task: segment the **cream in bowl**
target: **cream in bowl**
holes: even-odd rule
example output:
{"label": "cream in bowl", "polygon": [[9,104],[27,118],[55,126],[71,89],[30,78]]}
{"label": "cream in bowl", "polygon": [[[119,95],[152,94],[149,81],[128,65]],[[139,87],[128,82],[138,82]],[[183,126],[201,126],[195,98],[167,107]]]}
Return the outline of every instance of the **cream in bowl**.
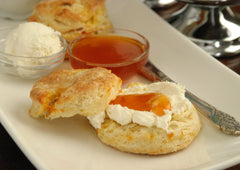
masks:
{"label": "cream in bowl", "polygon": [[67,45],[65,40],[62,37],[60,33],[55,31],[51,28],[42,24],[34,22],[27,22],[19,25],[15,28],[4,28],[0,29],[1,35],[0,40],[1,38],[0,60],[0,66],[1,71],[14,75],[16,75],[25,78],[37,78],[47,74],[60,64],[64,59],[66,52]]}
{"label": "cream in bowl", "polygon": [[72,41],[69,45],[68,49],[68,53],[71,65],[75,69],[82,68],[103,67],[112,70],[112,72],[119,76],[122,80],[126,80],[136,74],[139,69],[145,65],[148,59],[149,49],[149,43],[147,39],[143,36],[133,31],[120,29],[112,29],[114,30],[104,31],[104,33],[100,33],[82,36]]}

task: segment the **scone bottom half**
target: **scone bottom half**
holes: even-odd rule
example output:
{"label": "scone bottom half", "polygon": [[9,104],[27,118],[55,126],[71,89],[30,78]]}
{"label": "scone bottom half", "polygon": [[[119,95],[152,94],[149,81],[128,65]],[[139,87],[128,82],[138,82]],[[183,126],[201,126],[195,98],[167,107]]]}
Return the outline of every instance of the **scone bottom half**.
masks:
{"label": "scone bottom half", "polygon": [[[168,129],[162,128],[155,123],[159,119],[155,119],[154,123],[150,126],[136,123],[136,116],[134,120],[134,114],[141,114],[133,112],[132,121],[129,123],[124,123],[121,121],[112,119],[113,117],[108,112],[110,108],[108,107],[104,121],[101,125],[101,128],[96,128],[98,137],[103,143],[116,149],[120,151],[138,154],[156,155],[173,153],[188,147],[199,133],[202,125],[200,118],[197,111],[193,105],[189,100],[185,98],[185,90],[176,84],[172,84],[167,82],[160,82],[162,83],[150,84],[145,86],[137,83],[133,83],[128,89],[130,88],[137,89],[133,91],[130,89],[130,94],[136,95],[135,91],[140,93],[147,94],[149,93],[148,88],[156,90],[156,85],[160,88],[157,91],[161,89],[161,92],[167,95],[171,98],[171,109],[173,113],[171,117],[168,122]],[[174,109],[181,103],[179,97],[181,98],[185,105],[184,109]],[[115,109],[116,113],[121,114],[128,112],[128,109],[122,111]],[[145,120],[151,121],[149,118],[144,116],[147,112],[143,112],[143,116]],[[177,91],[171,88],[176,86],[180,89]],[[127,89],[123,89],[120,95],[124,93]],[[162,98],[157,98],[156,102],[157,101]],[[136,100],[134,104],[136,106]]]}
{"label": "scone bottom half", "polygon": [[110,71],[104,68],[97,67],[90,69],[80,69],[64,70],[53,72],[46,76],[41,78],[34,84],[32,89],[30,93],[30,97],[32,100],[32,104],[29,113],[32,117],[38,117],[43,116],[47,119],[52,119],[62,117],[71,117],[78,114],[83,116],[87,116],[96,114],[105,110],[108,105],[118,94],[121,88],[122,80]]}
{"label": "scone bottom half", "polygon": [[152,155],[158,155],[174,153],[188,147],[196,137],[199,133],[202,126],[202,123],[196,110],[193,106],[192,109],[188,112],[192,112],[186,117],[179,117],[175,119],[173,118],[174,123],[168,127],[174,130],[170,133],[168,133],[163,129],[155,127],[148,127],[132,123],[125,125],[121,125],[113,120],[106,118],[102,124],[101,128],[97,129],[97,135],[100,140],[101,141],[108,146],[112,147],[120,151],[125,152],[137,154]]}

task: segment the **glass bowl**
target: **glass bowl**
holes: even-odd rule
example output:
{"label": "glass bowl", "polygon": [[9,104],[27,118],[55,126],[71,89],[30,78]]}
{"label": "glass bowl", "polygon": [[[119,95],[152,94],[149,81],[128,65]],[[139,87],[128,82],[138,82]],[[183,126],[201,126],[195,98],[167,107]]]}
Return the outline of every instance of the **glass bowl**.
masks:
{"label": "glass bowl", "polygon": [[[142,35],[136,32],[130,30],[120,29],[114,29],[106,31],[94,33],[78,37],[69,43],[67,52],[71,65],[74,69],[90,68],[95,67],[103,67],[109,69],[123,80],[127,80],[136,74],[137,74],[138,70],[142,68],[146,63],[148,59],[149,51],[149,43],[147,39]],[[126,48],[121,45],[120,39],[128,41],[130,46],[136,46],[133,48]],[[115,52],[119,53],[120,52],[122,56],[118,56]],[[135,48],[139,51],[135,53]],[[81,47],[81,50],[76,48]],[[86,43],[88,45],[82,45]],[[108,43],[105,42],[108,41]]]}
{"label": "glass bowl", "polygon": [[5,53],[4,50],[5,46],[6,38],[8,34],[14,28],[10,27],[12,28],[4,27],[6,28],[0,28],[0,73],[6,73],[12,75],[22,77],[20,78],[33,79],[38,78],[46,75],[53,71],[53,70],[63,62],[65,57],[67,48],[67,44],[65,40],[62,36],[59,36],[63,49],[57,53],[52,55],[41,57],[29,57],[13,55]]}

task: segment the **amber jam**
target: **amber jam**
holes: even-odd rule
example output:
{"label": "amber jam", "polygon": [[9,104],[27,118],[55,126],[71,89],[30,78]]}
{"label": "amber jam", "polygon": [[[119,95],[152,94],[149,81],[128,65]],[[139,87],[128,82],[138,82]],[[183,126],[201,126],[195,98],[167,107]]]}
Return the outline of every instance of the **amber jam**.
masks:
{"label": "amber jam", "polygon": [[145,44],[136,39],[130,37],[126,37],[121,35],[97,35],[93,36],[87,36],[76,40],[72,42],[69,52],[69,57],[72,68],[89,68],[98,66],[108,68],[106,69],[111,69],[113,73],[114,73],[120,77],[125,80],[131,77],[142,67],[146,64],[148,58],[148,54],[149,48],[148,42]]}
{"label": "amber jam", "polygon": [[112,104],[119,104],[123,107],[126,107],[130,109],[141,111],[151,111],[157,115],[159,116],[163,116],[165,114],[164,110],[171,110],[171,104],[167,96],[164,95],[159,93],[147,93],[143,94],[136,94],[120,95],[114,100],[109,103]]}

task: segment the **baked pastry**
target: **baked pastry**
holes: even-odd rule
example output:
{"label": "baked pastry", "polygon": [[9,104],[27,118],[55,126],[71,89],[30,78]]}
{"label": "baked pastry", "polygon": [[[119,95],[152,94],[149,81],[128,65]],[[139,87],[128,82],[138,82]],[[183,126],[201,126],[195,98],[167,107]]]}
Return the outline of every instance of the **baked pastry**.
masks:
{"label": "baked pastry", "polygon": [[47,118],[70,117],[79,114],[85,116],[95,114],[104,111],[108,105],[110,101],[114,99],[119,92],[122,83],[121,79],[114,74],[109,70],[103,68],[97,67],[99,68],[85,69],[81,69],[63,70],[51,73],[47,76],[40,78],[34,85],[31,91],[30,96],[32,100],[32,104],[30,109],[29,114],[34,117],[44,116]]}
{"label": "baked pastry", "polygon": [[[121,151],[142,154],[154,155],[171,153],[186,148],[198,134],[201,128],[201,121],[196,110],[189,100],[185,98],[184,93],[185,92],[183,88],[176,84],[167,82],[160,82],[147,85],[135,84],[122,92],[115,100],[111,102],[106,112],[106,117],[100,128],[97,128],[97,135],[102,142]],[[151,105],[152,107],[150,111],[142,110],[142,105],[146,105],[138,102],[138,100],[148,103],[146,106]],[[149,96],[158,93],[159,96],[145,100],[147,95]],[[164,113],[159,115],[155,114],[159,111],[162,106]],[[135,101],[135,104],[127,104],[127,100],[131,101]],[[132,107],[140,109],[136,111],[130,108]],[[120,96],[125,96],[125,98],[118,98]],[[154,108],[155,105],[158,109]],[[168,102],[170,102],[170,108]],[[159,110],[156,112],[153,110]]]}
{"label": "baked pastry", "polygon": [[193,106],[189,111],[186,111],[190,113],[184,114],[189,116],[173,116],[169,126],[169,130],[173,132],[167,134],[166,130],[160,128],[154,127],[148,127],[136,124],[137,123],[131,123],[123,126],[113,120],[107,118],[102,124],[101,128],[97,130],[97,134],[99,138],[102,142],[115,148],[121,151],[142,154],[147,154],[152,155],[172,153],[185,148],[189,145],[199,132],[201,127],[201,123],[196,110]]}
{"label": "baked pastry", "polygon": [[68,42],[72,41],[75,38],[81,35],[99,31],[102,30],[107,30],[112,28],[112,24],[108,16],[107,11],[105,5],[105,0],[45,0],[36,5],[32,14],[27,20],[30,21],[39,22],[51,27],[57,31],[59,31],[66,40]]}
{"label": "baked pastry", "polygon": [[185,89],[181,86],[177,84],[168,82],[159,82],[150,84],[132,83],[128,88],[120,90],[122,81],[109,70],[102,68],[91,68],[93,69],[65,70],[51,73],[50,75],[40,78],[34,85],[31,91],[30,96],[32,100],[32,105],[28,113],[34,117],[44,116],[47,118],[70,117],[79,114],[87,117],[92,125],[96,128],[97,135],[104,144],[111,146],[121,151],[139,154],[155,155],[175,152],[188,147],[200,131],[202,125],[198,113],[192,104],[185,96]]}

